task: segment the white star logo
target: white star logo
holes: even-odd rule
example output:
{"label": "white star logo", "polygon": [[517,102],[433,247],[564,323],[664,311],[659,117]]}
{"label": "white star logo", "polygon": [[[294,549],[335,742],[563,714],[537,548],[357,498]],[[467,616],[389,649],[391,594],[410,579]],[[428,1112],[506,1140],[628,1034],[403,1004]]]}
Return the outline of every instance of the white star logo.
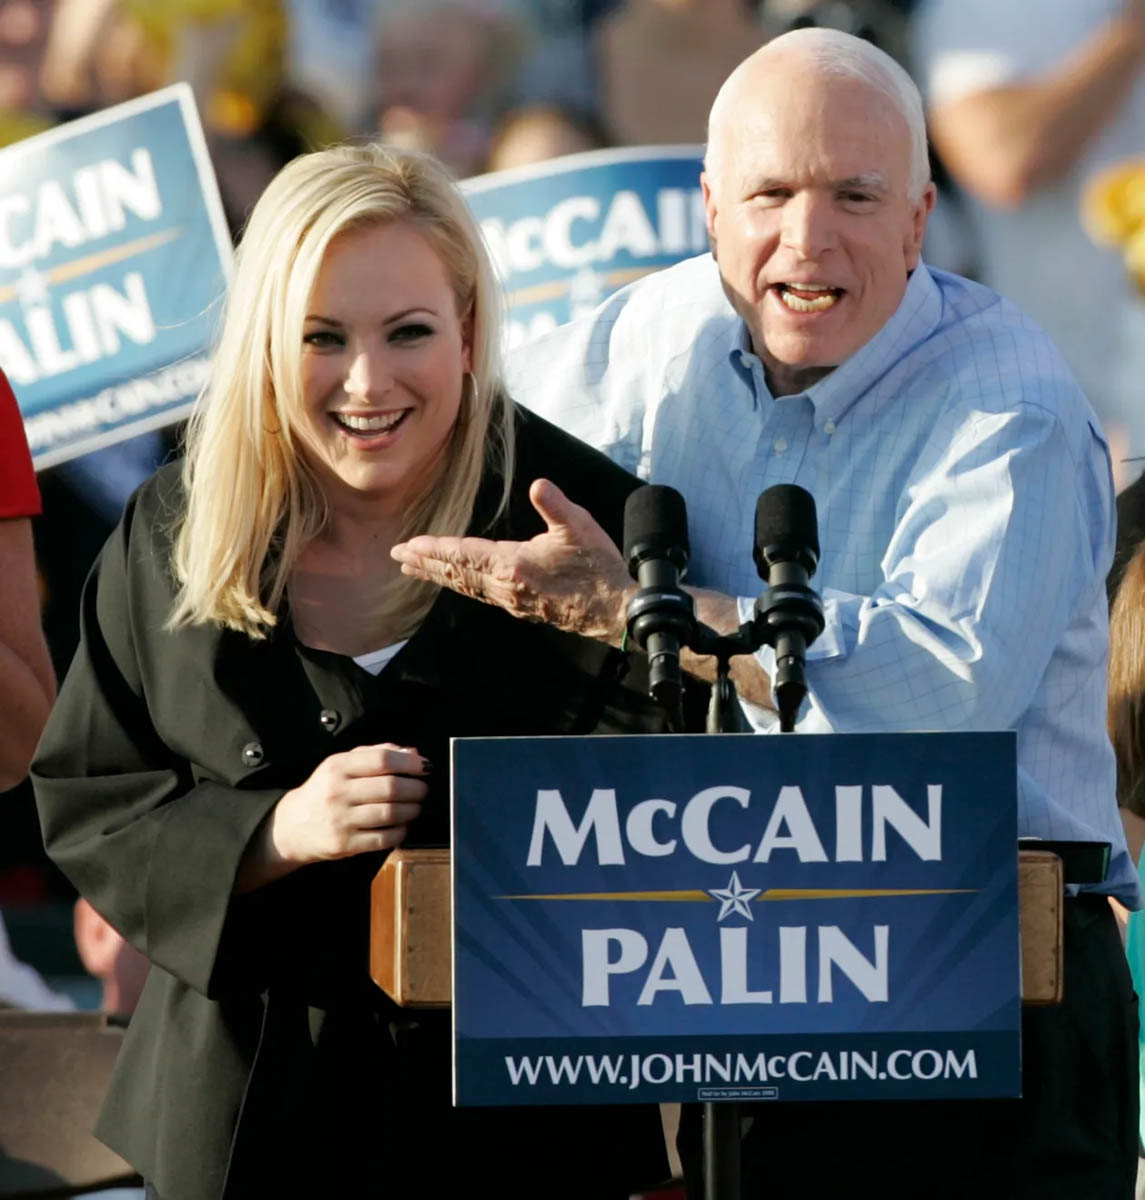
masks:
{"label": "white star logo", "polygon": [[743,888],[735,871],[733,871],[727,889],[708,889],[710,895],[722,903],[717,920],[722,921],[729,915],[734,913],[745,917],[749,920],[754,920],[747,903],[761,893],[761,888]]}

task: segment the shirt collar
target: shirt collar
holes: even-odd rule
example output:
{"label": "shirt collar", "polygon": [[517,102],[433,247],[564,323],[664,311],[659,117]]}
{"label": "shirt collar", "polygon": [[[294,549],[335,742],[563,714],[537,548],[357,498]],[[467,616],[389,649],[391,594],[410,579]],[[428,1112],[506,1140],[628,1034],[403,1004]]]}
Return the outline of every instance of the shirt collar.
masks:
{"label": "shirt collar", "polygon": [[[812,401],[818,422],[830,420],[835,422],[896,363],[931,334],[939,322],[942,305],[941,292],[927,268],[921,261],[910,277],[902,301],[890,319],[874,337],[843,363],[803,393]],[[749,377],[755,374],[753,364],[761,362],[752,349],[750,331],[741,319],[736,325],[729,357],[734,366]],[[763,380],[762,363],[756,378]],[[770,397],[766,384],[762,382],[763,391]]]}

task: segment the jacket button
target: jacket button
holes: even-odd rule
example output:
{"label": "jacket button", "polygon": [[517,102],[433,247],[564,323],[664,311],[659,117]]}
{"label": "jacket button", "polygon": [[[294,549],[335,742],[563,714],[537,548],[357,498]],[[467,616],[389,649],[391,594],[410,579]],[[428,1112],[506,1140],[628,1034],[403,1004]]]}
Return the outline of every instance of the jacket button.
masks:
{"label": "jacket button", "polygon": [[259,766],[263,761],[264,757],[264,752],[260,743],[256,741],[248,742],[243,748],[242,753],[242,759],[244,766],[253,767]]}
{"label": "jacket button", "polygon": [[334,733],[340,724],[341,719],[340,715],[336,710],[328,709],[323,709],[319,715],[319,719],[322,726],[328,733]]}

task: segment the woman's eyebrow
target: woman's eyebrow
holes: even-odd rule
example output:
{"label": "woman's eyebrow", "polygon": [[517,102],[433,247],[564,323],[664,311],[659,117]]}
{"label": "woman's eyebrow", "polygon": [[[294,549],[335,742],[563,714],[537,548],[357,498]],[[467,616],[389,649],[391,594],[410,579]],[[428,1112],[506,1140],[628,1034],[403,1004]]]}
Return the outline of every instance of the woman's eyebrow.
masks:
{"label": "woman's eyebrow", "polygon": [[[423,306],[414,306],[400,311],[384,318],[382,324],[389,324],[399,321],[417,313],[421,313],[431,316],[437,316],[436,310]],[[333,326],[340,326],[344,323],[336,318],[316,313],[308,313],[303,320],[317,322]]]}

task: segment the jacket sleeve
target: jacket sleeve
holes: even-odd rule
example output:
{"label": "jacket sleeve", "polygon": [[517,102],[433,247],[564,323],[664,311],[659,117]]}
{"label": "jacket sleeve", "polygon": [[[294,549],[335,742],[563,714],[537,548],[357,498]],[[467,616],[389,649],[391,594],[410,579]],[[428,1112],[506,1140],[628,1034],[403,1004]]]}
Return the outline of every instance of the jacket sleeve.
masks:
{"label": "jacket sleeve", "polygon": [[[245,790],[207,779],[157,732],[149,704],[165,654],[167,671],[178,673],[183,641],[195,641],[200,631],[169,633],[162,628],[171,600],[164,540],[155,531],[163,516],[152,509],[148,520],[137,495],[96,562],[82,594],[80,644],[40,744],[32,773],[46,850],[76,887],[123,936],[157,965],[208,996],[234,986],[257,984],[266,966],[260,953],[269,907],[265,889],[240,898],[231,895],[237,868],[252,834],[283,793],[283,789]],[[178,680],[166,680],[164,690],[178,689]],[[188,710],[191,724],[201,717]]]}

